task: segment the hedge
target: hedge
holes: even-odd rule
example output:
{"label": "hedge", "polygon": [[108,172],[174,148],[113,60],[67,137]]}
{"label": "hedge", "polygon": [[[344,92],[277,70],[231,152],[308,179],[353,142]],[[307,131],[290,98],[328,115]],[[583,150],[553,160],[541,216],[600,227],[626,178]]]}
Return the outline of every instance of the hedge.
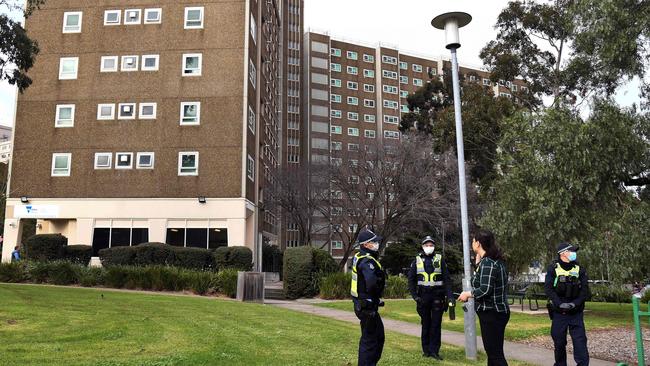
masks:
{"label": "hedge", "polygon": [[283,271],[284,291],[287,298],[292,299],[303,297],[312,297],[319,293],[319,283],[322,277],[333,272],[338,271],[338,266],[332,257],[325,251],[308,246],[294,248],[288,248],[285,252],[284,256]]}
{"label": "hedge", "polygon": [[217,268],[222,269],[229,268],[244,271],[250,271],[252,268],[252,251],[246,247],[237,246],[235,247],[219,247],[214,252],[214,258]]}
{"label": "hedge", "polygon": [[67,238],[60,234],[38,234],[30,237],[23,243],[22,252],[25,259],[35,261],[50,261],[62,259],[64,256],[64,248],[67,244]]}
{"label": "hedge", "polygon": [[[326,299],[347,299],[351,298],[350,291],[351,273],[333,273],[322,277],[320,285],[320,297]],[[384,292],[384,298],[389,299],[401,299],[408,298],[410,295],[408,287],[408,282],[405,276],[396,276],[388,275]]]}
{"label": "hedge", "polygon": [[92,255],[92,246],[86,245],[69,245],[64,247],[64,254],[63,259],[64,259],[70,262],[85,265],[87,266],[90,262]]}
{"label": "hedge", "polygon": [[384,292],[384,298],[391,299],[403,299],[409,297],[408,281],[406,277],[402,275],[397,276],[388,276],[386,280],[386,286]]}
{"label": "hedge", "polygon": [[[174,266],[182,268],[200,270],[216,270],[218,267],[215,261],[215,257],[209,249],[177,247],[161,243],[145,243],[139,245],[128,247],[115,247],[100,250],[99,254],[102,264],[108,267],[117,265],[128,266],[147,266],[151,265]],[[241,253],[234,256],[235,260],[241,260]],[[252,261],[252,252],[249,257]],[[249,248],[245,248],[250,252]],[[248,266],[250,270],[250,262]]]}

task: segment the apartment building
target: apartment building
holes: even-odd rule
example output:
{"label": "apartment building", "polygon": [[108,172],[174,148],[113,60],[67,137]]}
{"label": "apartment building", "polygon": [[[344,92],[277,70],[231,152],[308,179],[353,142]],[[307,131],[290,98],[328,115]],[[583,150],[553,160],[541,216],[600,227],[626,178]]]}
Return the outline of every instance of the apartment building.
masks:
{"label": "apartment building", "polygon": [[48,2],[26,21],[28,34],[39,41],[41,51],[30,76],[35,82],[18,100],[5,223],[3,261],[8,260],[26,219],[37,219],[37,233],[63,233],[71,243],[92,245],[95,253],[102,248],[133,245],[149,241],[189,247],[248,246],[254,251],[256,264],[260,264],[260,242],[278,242],[277,215],[260,208],[271,192],[283,147],[281,95],[283,6],[278,0],[192,1],[158,0],[95,2],[72,0]]}
{"label": "apartment building", "polygon": [[13,129],[8,126],[0,125],[0,163],[8,164],[11,158],[12,146],[12,141],[11,143],[12,137]]}

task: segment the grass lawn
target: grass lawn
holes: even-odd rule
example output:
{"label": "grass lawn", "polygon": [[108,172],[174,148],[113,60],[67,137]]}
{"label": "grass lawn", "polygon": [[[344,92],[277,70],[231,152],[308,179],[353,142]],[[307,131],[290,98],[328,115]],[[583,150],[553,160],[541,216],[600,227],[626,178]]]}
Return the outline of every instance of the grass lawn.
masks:
{"label": "grass lawn", "polygon": [[[590,330],[628,326],[633,328],[632,304],[604,303],[586,303],[585,322],[586,328]],[[538,336],[550,334],[550,321],[544,306],[539,315],[530,315],[512,312],[510,320],[506,329],[506,340],[520,340]],[[383,317],[415,323],[420,323],[420,319],[416,311],[415,302],[411,300],[386,300],[386,305],[382,312]],[[456,320],[451,322],[446,314],[443,318],[443,329],[463,332],[463,312],[460,303],[456,308]],[[336,309],[352,311],[351,300],[326,303],[317,305]],[[480,328],[477,320],[477,331],[480,335]]]}
{"label": "grass lawn", "polygon": [[[146,365],[356,365],[356,352],[360,333],[357,325],[268,306],[207,298],[119,292],[92,289],[0,284],[0,365]],[[386,344],[381,364],[395,365],[434,364],[422,359],[418,338],[388,332]],[[446,361],[435,365],[479,365],[485,362],[469,363],[464,360],[464,350],[444,345],[442,352]]]}

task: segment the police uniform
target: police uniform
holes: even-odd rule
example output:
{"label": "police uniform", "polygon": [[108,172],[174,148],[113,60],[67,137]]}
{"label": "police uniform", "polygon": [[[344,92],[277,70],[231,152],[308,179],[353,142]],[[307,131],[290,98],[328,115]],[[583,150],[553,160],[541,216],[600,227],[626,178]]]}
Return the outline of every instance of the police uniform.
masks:
{"label": "police uniform", "polygon": [[[586,334],[583,315],[586,300],[589,294],[588,279],[585,269],[575,261],[567,263],[559,259],[548,267],[545,283],[545,292],[549,299],[548,308],[552,320],[551,335],[553,339],[555,350],[555,366],[567,366],[567,360],[566,346],[567,342],[567,329],[571,336],[573,344],[575,363],[579,366],[587,366],[589,362]],[[568,243],[561,243],[558,247],[558,254],[567,251],[576,252],[578,248]]]}
{"label": "police uniform", "polygon": [[[451,281],[445,262],[440,254],[427,255],[421,252],[412,263],[408,275],[409,288],[411,295],[417,304],[417,311],[421,318],[421,339],[423,356],[442,360],[439,354],[441,343],[441,325],[443,313],[448,309],[448,302],[454,302],[451,287]],[[421,244],[434,241],[428,236]]]}
{"label": "police uniform", "polygon": [[[383,322],[377,309],[384,304],[381,300],[385,285],[385,275],[381,265],[377,259],[378,253],[370,251],[362,247],[358,253],[353,257],[352,270],[351,293],[353,299],[355,315],[360,319],[361,335],[359,345],[358,366],[375,366],[381,357],[385,338]],[[369,230],[365,229],[360,232],[358,240],[360,244],[372,241],[380,242],[382,238]]]}

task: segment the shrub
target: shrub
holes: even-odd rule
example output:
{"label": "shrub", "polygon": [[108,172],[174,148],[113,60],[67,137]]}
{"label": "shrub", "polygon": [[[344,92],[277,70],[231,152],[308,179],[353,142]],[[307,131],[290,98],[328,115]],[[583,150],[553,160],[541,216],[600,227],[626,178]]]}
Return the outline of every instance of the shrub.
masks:
{"label": "shrub", "polygon": [[48,278],[48,282],[57,285],[69,285],[78,283],[78,271],[79,265],[76,266],[71,263],[67,261],[55,261],[48,264],[48,269],[47,274]]}
{"label": "shrub", "polygon": [[627,303],[631,303],[631,292],[623,287],[612,284],[595,284],[590,286],[591,297],[591,301],[598,302],[608,302]]}
{"label": "shrub", "polygon": [[26,259],[34,261],[50,261],[62,259],[64,255],[64,248],[67,244],[67,238],[60,234],[39,234],[29,237],[23,244],[23,249],[22,251]]}
{"label": "shrub", "polygon": [[79,264],[87,266],[90,262],[92,255],[92,246],[86,245],[69,245],[64,247],[64,259],[70,262]]}
{"label": "shrub", "polygon": [[159,243],[144,243],[129,248],[136,254],[133,260],[133,264],[139,266],[162,265],[164,266],[173,264],[175,260],[175,249],[177,248],[167,244]]}
{"label": "shrub", "polygon": [[418,253],[418,245],[413,242],[399,242],[397,243],[392,243],[385,248],[381,261],[383,268],[390,274],[396,275],[403,273],[404,269],[410,267],[411,263],[415,258]]}
{"label": "shrub", "polygon": [[113,247],[100,250],[99,254],[101,262],[104,267],[116,266],[133,265],[135,258],[135,251],[130,248],[132,247]]}
{"label": "shrub", "polygon": [[408,282],[406,276],[388,276],[386,281],[386,285],[384,293],[384,297],[388,299],[403,299],[409,296]]}
{"label": "shrub", "polygon": [[246,247],[219,247],[213,252],[216,268],[220,269],[231,268],[243,271],[250,271],[252,267],[252,251]]}
{"label": "shrub", "polygon": [[0,263],[0,282],[13,283],[19,283],[24,282],[28,280],[26,273],[26,267],[25,263],[21,262],[15,262],[13,263]]}
{"label": "shrub", "polygon": [[224,294],[229,297],[235,298],[237,294],[237,288],[238,270],[230,268],[219,271],[217,275],[213,277],[213,281],[212,287],[216,288],[219,292]]}
{"label": "shrub", "polygon": [[183,268],[199,270],[211,270],[216,269],[214,257],[210,251],[206,249],[194,248],[173,247],[174,257],[172,264],[175,266]]}
{"label": "shrub", "polygon": [[103,268],[91,267],[81,267],[78,271],[78,276],[79,284],[84,287],[91,287],[104,285],[104,281],[105,271]]}
{"label": "shrub", "polygon": [[320,297],[324,299],[342,299],[351,298],[350,293],[351,273],[335,272],[337,273],[331,273],[321,278],[319,289],[320,289]]}
{"label": "shrub", "polygon": [[313,259],[313,252],[311,246],[304,246],[295,248],[288,248],[285,250],[283,267],[284,273],[284,288],[285,296],[290,299],[294,299],[306,296],[313,296],[312,272],[314,268]]}
{"label": "shrub", "polygon": [[111,266],[106,268],[105,281],[105,286],[113,288],[119,288],[117,289],[123,288],[127,280],[127,267],[123,266]]}
{"label": "shrub", "polygon": [[206,294],[210,290],[212,283],[213,272],[201,271],[197,271],[195,272],[190,272],[189,281],[189,287],[195,294],[202,295]]}
{"label": "shrub", "polygon": [[28,276],[28,280],[34,283],[47,283],[49,275],[49,262],[28,262],[26,266],[27,276]]}
{"label": "shrub", "polygon": [[[211,252],[207,249],[195,248],[175,247],[167,244],[159,243],[146,243],[135,246],[129,247],[115,247],[101,250],[99,254],[103,265],[108,267],[117,265],[128,266],[150,266],[154,265],[165,266],[173,266],[190,269],[203,270],[212,270],[216,269],[214,258]],[[234,256],[235,260],[241,257],[239,254]],[[252,252],[250,256],[252,261]]]}
{"label": "shrub", "polygon": [[646,290],[640,300],[641,303],[646,304],[650,303],[650,290]]}

